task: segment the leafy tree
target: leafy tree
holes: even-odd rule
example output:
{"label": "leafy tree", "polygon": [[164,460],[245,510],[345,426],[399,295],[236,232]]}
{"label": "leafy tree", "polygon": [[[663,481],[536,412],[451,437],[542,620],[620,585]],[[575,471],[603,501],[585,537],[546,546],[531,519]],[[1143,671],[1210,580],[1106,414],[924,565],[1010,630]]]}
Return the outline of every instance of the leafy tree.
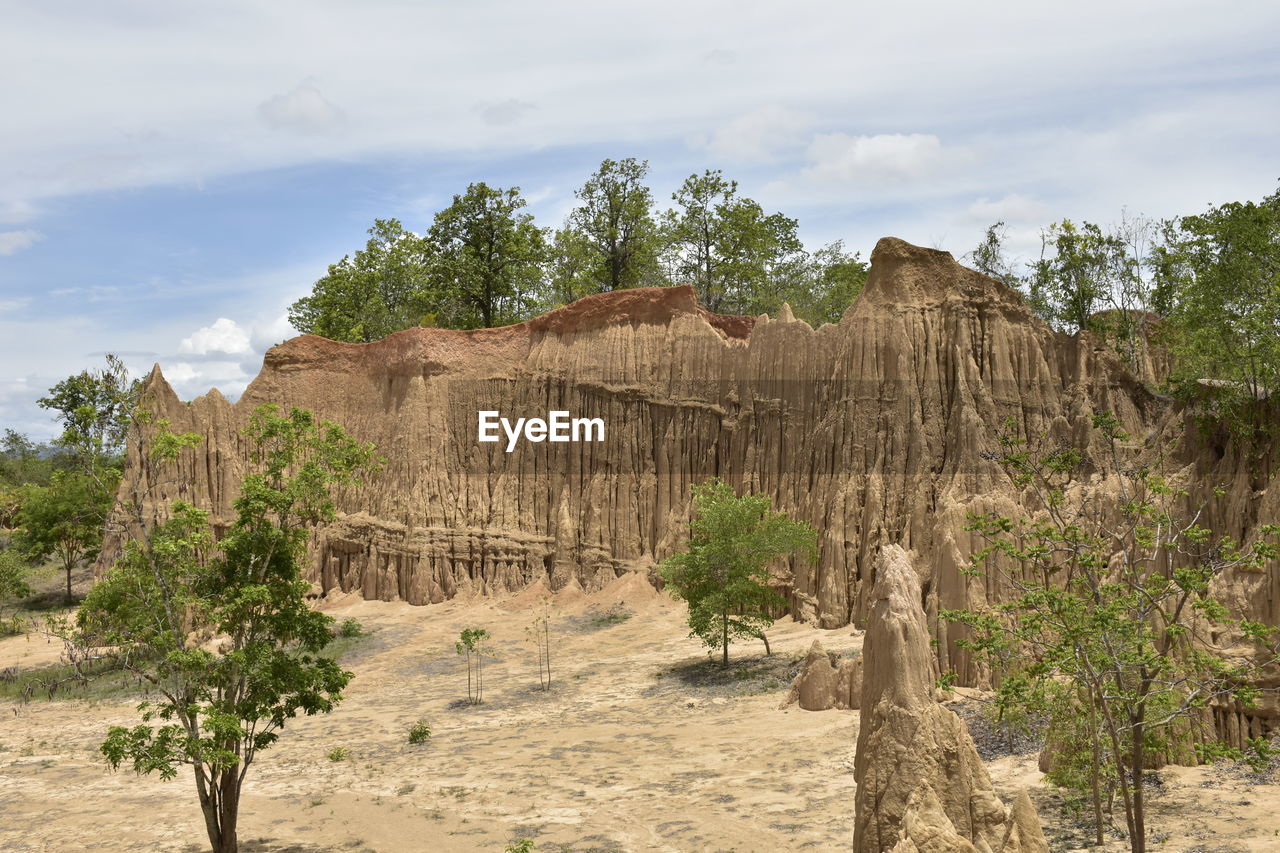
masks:
{"label": "leafy tree", "polygon": [[699,637],[710,649],[721,648],[723,665],[728,666],[728,646],[732,639],[751,637],[761,639],[770,653],[765,631],[773,622],[773,613],[786,606],[786,600],[771,586],[769,566],[777,558],[790,555],[810,560],[815,559],[817,534],[810,526],[771,509],[768,496],[759,495],[736,496],[731,486],[715,478],[693,488],[694,517],[690,523],[690,536],[686,550],[665,559],[658,569],[673,595],[688,602],[690,635]]}
{"label": "leafy tree", "polygon": [[569,304],[585,296],[599,292],[595,265],[597,261],[588,237],[580,231],[566,226],[554,232],[547,250],[547,274],[539,290],[535,311],[540,313]]}
{"label": "leafy tree", "polygon": [[1157,304],[1167,318],[1170,331],[1166,342],[1175,356],[1174,383],[1187,393],[1198,393],[1197,381],[1206,378],[1223,381],[1214,401],[1221,420],[1237,429],[1267,429],[1265,421],[1246,417],[1245,406],[1280,387],[1280,190],[1258,202],[1233,202],[1166,224],[1163,243],[1155,252]]}
{"label": "leafy tree", "polygon": [[568,215],[565,230],[580,239],[567,241],[566,246],[575,245],[585,250],[584,277],[593,292],[609,291],[656,283],[659,233],[651,212],[653,202],[651,192],[643,182],[649,171],[648,162],[625,157],[619,161],[605,159],[597,170],[575,194],[579,204]]}
{"label": "leafy tree", "polygon": [[[1279,556],[1280,525],[1262,525],[1259,538],[1247,548],[1196,524],[1200,514],[1157,465],[1134,464],[1120,456],[1128,437],[1113,416],[1101,412],[1091,421],[1103,453],[1091,463],[1079,448],[1020,438],[1016,421],[1007,421],[993,457],[1010,475],[1015,485],[1034,497],[1029,518],[971,514],[968,527],[987,542],[973,558],[972,575],[998,578],[997,586],[1014,591],[1011,600],[988,607],[943,612],[942,618],[969,626],[969,637],[960,643],[993,669],[997,709],[1025,713],[1029,708],[1051,714],[1047,742],[1058,745],[1068,758],[1056,779],[1089,786],[1099,840],[1102,832],[1102,788],[1110,778],[1119,785],[1130,846],[1135,853],[1146,850],[1145,769],[1147,752],[1184,744],[1192,727],[1215,702],[1248,707],[1257,697],[1256,680],[1264,668],[1277,662],[1275,629],[1246,619],[1232,619],[1210,590],[1213,581],[1227,571],[1260,571]],[[1253,657],[1228,654],[1225,643],[1240,639],[1255,646]],[[1200,743],[1202,756],[1230,754],[1221,744]]]}
{"label": "leafy tree", "polygon": [[1023,292],[1024,284],[1006,253],[1007,230],[1005,221],[1001,220],[988,227],[981,242],[966,257],[976,270],[1003,283],[1012,289]]}
{"label": "leafy tree", "polygon": [[[28,581],[28,563],[15,549],[0,546],[0,602],[24,598],[32,593]],[[0,609],[0,635],[21,632],[21,620],[18,616],[8,617]]]}
{"label": "leafy tree", "polygon": [[856,252],[851,254],[845,248],[843,241],[837,240],[793,262],[780,265],[774,306],[764,301],[757,303],[756,310],[776,314],[784,301],[789,303],[795,315],[816,328],[822,324],[839,322],[845,311],[862,291],[867,278],[868,266]]}
{"label": "leafy tree", "polygon": [[[341,428],[296,408],[282,414],[275,405],[257,408],[245,430],[253,470],[243,478],[231,528],[215,543],[206,512],[179,500],[170,507],[168,520],[153,526],[149,535],[128,541],[119,560],[92,590],[78,613],[73,639],[81,648],[110,647],[118,663],[144,681],[161,698],[142,704],[140,725],[111,727],[100,749],[113,769],[127,762],[139,774],[154,773],[171,780],[183,764],[192,767],[209,843],[214,853],[235,853],[242,784],[257,755],[275,743],[289,718],[331,711],[352,675],[318,653],[331,639],[332,618],[308,607],[299,567],[308,534],[307,525],[333,519],[332,488],[353,482],[374,464],[372,448],[350,439]],[[174,435],[160,422],[148,426],[152,476],[201,439],[197,434]]]}
{"label": "leafy tree", "polygon": [[491,637],[487,629],[475,628],[462,630],[459,641],[455,645],[455,652],[460,655],[465,655],[468,680],[468,701],[472,704],[481,704],[483,700],[483,658],[486,653],[486,643]]}
{"label": "leafy tree", "polygon": [[523,319],[540,285],[547,254],[543,232],[534,224],[532,215],[520,212],[527,204],[517,187],[506,189],[492,188],[483,183],[473,183],[463,195],[455,195],[450,206],[436,215],[428,236],[438,251],[429,275],[434,290],[457,303],[456,312],[449,325],[458,328],[492,327]]}
{"label": "leafy tree", "polygon": [[434,253],[430,241],[404,229],[400,221],[394,218],[376,220],[368,232],[370,236],[365,248],[329,266],[327,274],[315,283],[312,294],[293,303],[288,311],[291,324],[300,331],[342,341],[365,342],[379,340],[397,331],[420,325],[431,325],[438,315],[447,315],[438,322],[445,325],[449,310],[440,294],[433,290],[428,274]]}
{"label": "leafy tree", "polygon": [[76,457],[82,468],[91,471],[106,467],[118,467],[134,408],[141,390],[141,382],[130,376],[122,360],[112,354],[107,354],[105,368],[83,371],[54,385],[46,396],[36,401],[41,407],[54,411],[64,430],[57,443]]}
{"label": "leafy tree", "polygon": [[[19,485],[48,485],[56,466],[56,452],[47,445],[34,443],[25,435],[8,428],[0,439],[0,492],[14,492]],[[10,526],[0,520],[0,527]],[[0,506],[0,518],[5,510]]]}
{"label": "leafy tree", "polygon": [[757,313],[775,308],[782,303],[777,297],[770,274],[804,251],[796,233],[797,222],[778,213],[766,215],[758,202],[737,195],[737,182],[724,179],[720,170],[708,170],[702,175],[692,174],[672,197],[678,207],[664,214],[665,262],[671,282],[692,284],[704,306],[715,312]]}
{"label": "leafy tree", "polygon": [[72,582],[73,570],[83,562],[95,558],[101,547],[103,525],[112,506],[116,474],[112,470],[106,480],[78,471],[57,471],[48,486],[27,486],[19,491],[20,506],[17,515],[18,527],[13,543],[32,561],[42,561],[52,557],[58,561],[65,574],[67,604],[73,603]]}

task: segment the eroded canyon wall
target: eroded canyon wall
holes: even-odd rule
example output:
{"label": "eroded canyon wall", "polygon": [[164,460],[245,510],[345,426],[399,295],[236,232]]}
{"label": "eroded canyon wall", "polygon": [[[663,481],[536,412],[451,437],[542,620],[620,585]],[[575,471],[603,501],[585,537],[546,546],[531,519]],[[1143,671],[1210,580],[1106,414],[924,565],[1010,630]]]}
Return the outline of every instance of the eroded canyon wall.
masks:
{"label": "eroded canyon wall", "polygon": [[[227,521],[246,452],[238,431],[255,405],[269,402],[309,408],[375,445],[388,461],[378,477],[339,494],[340,520],[314,533],[310,573],[322,586],[421,604],[466,594],[519,589],[540,576],[557,588],[573,579],[590,590],[629,570],[647,571],[681,544],[692,484],[712,475],[772,497],[776,506],[811,523],[820,531],[820,558],[815,565],[794,564],[787,588],[793,613],[831,628],[866,618],[872,570],[882,544],[897,543],[914,553],[931,615],[940,607],[961,607],[994,592],[957,572],[976,545],[964,530],[966,512],[1014,508],[1014,493],[1005,475],[982,455],[995,447],[994,430],[1009,416],[1031,431],[1079,437],[1092,410],[1111,409],[1137,437],[1182,430],[1182,416],[1138,382],[1115,354],[1088,335],[1069,337],[1046,328],[1011,289],[955,263],[950,255],[887,237],[876,246],[866,289],[838,322],[815,330],[791,317],[726,317],[705,312],[689,287],[632,290],[592,296],[526,323],[490,330],[409,329],[372,344],[345,344],[305,335],[269,350],[261,372],[235,405],[215,392],[188,403],[179,401],[157,370],[149,379],[150,406],[178,430],[199,432],[206,440],[181,460],[181,474],[156,500],[185,496]],[[504,443],[477,442],[477,411],[494,409],[509,417],[545,416],[552,409],[605,421],[603,442],[523,444],[508,454]],[[946,626],[937,627],[941,663],[971,681],[968,663]],[[125,489],[146,463],[138,447],[130,447]],[[1259,606],[1275,617],[1275,579],[1268,574]],[[1251,489],[1246,517],[1256,519],[1260,509]],[[119,549],[109,541],[103,561]]]}

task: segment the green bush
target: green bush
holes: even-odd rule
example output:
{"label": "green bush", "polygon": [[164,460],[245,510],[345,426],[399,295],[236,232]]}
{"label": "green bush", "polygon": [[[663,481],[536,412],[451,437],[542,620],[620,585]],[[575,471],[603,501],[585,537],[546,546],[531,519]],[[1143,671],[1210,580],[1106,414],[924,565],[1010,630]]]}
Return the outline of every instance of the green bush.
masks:
{"label": "green bush", "polygon": [[338,636],[342,638],[354,638],[364,635],[364,630],[362,624],[357,620],[353,618],[347,618],[341,623],[338,632]]}
{"label": "green bush", "polygon": [[410,744],[415,745],[425,743],[430,740],[431,734],[430,724],[425,720],[419,720],[410,728],[408,739]]}
{"label": "green bush", "polygon": [[340,762],[346,760],[349,756],[349,751],[344,747],[336,747],[327,753],[328,759],[332,762]]}

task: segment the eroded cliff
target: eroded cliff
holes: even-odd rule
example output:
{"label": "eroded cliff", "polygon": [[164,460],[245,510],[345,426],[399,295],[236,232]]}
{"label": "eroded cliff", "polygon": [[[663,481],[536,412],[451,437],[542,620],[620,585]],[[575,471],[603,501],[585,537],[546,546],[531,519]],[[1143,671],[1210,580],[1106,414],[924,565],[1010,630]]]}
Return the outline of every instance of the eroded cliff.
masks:
{"label": "eroded cliff", "polygon": [[[785,583],[792,613],[830,628],[866,618],[873,568],[882,544],[899,543],[917,557],[943,669],[955,667],[963,683],[976,678],[951,629],[936,626],[937,607],[963,607],[996,592],[958,572],[977,545],[963,529],[967,511],[1013,510],[1015,494],[1004,474],[982,454],[995,446],[994,430],[1009,416],[1031,431],[1078,437],[1095,409],[1114,410],[1132,433],[1156,440],[1187,434],[1182,415],[1147,390],[1113,352],[1087,334],[1073,337],[1051,331],[1007,287],[955,263],[950,255],[887,238],[877,244],[866,289],[838,322],[815,330],[789,316],[727,317],[704,311],[690,288],[640,289],[592,296],[526,323],[478,332],[414,328],[370,344],[345,344],[305,335],[271,349],[257,378],[234,405],[215,392],[188,403],[180,402],[157,370],[148,381],[152,409],[177,429],[202,433],[205,443],[182,459],[180,479],[154,498],[158,504],[181,494],[226,521],[244,463],[240,429],[252,408],[266,402],[307,407],[376,445],[388,461],[378,478],[339,494],[340,519],[313,535],[310,573],[324,589],[360,590],[366,597],[428,603],[460,595],[519,589],[540,578],[556,589],[574,579],[590,591],[630,569],[648,570],[681,543],[692,484],[712,475],[772,497],[776,505],[820,530],[820,557],[815,565],[795,564]],[[606,423],[603,442],[521,444],[514,450],[477,440],[477,413],[486,409],[514,418],[562,410]],[[1230,527],[1246,528],[1276,503],[1263,479],[1233,493],[1214,515]],[[1243,609],[1276,620],[1275,571],[1235,595]],[[1225,477],[1244,462],[1195,449],[1183,438],[1180,464]],[[125,489],[146,463],[138,447],[130,447]],[[119,549],[108,541],[103,564]]]}

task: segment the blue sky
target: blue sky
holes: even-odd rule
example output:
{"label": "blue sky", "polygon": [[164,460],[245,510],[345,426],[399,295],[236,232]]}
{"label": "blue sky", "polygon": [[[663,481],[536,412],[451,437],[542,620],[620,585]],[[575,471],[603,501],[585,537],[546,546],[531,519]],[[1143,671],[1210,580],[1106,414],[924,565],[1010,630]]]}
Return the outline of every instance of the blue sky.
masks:
{"label": "blue sky", "polygon": [[1038,228],[1063,216],[1107,223],[1128,212],[1163,217],[1269,193],[1280,176],[1280,5],[1268,2],[992,3],[650,2],[643,4],[489,0],[470,4],[394,1],[180,4],[133,0],[113,3],[0,1],[0,297],[0,423],[47,439],[55,427],[34,402],[52,382],[119,352],[138,373],[158,361],[184,397],[215,387],[235,396],[256,373],[265,348],[292,335],[283,312],[336,259],[362,245],[373,218],[396,216],[416,231],[470,181],[521,186],[540,225],[559,226],[577,188],[603,157],[649,159],[654,196],[664,202],[687,174],[711,167],[739,180],[742,193],[800,220],[801,235],[812,248],[839,237],[865,254],[887,233],[963,255],[995,219],[1007,220],[1014,253],[1028,259],[1039,252]]}

